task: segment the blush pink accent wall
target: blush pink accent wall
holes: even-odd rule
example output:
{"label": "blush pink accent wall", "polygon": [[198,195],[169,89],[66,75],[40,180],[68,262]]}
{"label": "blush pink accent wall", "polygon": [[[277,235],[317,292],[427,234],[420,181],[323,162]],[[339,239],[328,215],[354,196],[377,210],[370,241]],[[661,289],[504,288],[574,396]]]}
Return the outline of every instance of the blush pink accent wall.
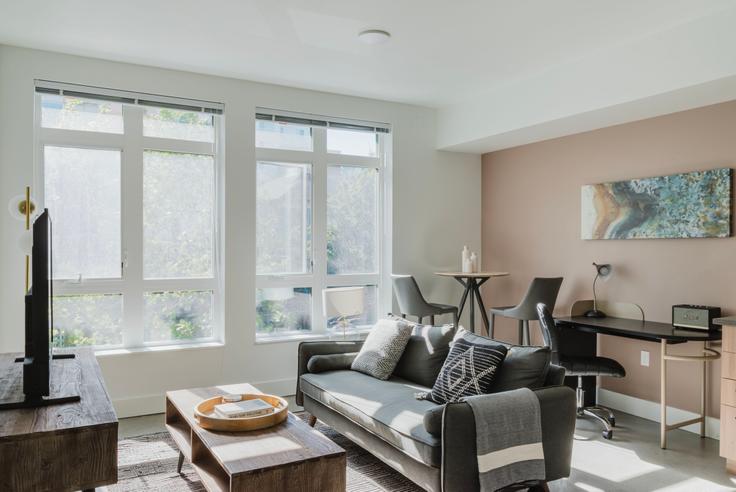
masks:
{"label": "blush pink accent wall", "polygon": [[[561,276],[565,277],[554,315],[567,315],[574,300],[591,298],[591,285],[594,273],[593,261],[613,263],[615,275],[607,282],[599,284],[599,296],[607,300],[633,302],[642,305],[648,320],[671,322],[671,305],[681,303],[720,305],[725,315],[736,314],[736,238],[710,239],[607,240],[585,241],[580,239],[580,189],[585,184],[736,166],[736,101],[734,101],[486,154],[482,158],[482,256],[484,269],[510,271],[511,277],[490,280],[484,290],[486,307],[512,305],[519,301],[534,276]],[[601,378],[603,388],[655,402],[659,402],[659,344],[599,335],[599,354],[619,360],[628,373],[625,379]],[[692,363],[668,362],[668,404],[685,410],[698,411],[700,366]],[[714,417],[719,415],[720,361],[708,367],[709,392],[708,413]],[[497,338],[516,339],[516,323],[511,320],[497,319]],[[670,350],[694,355],[702,345],[689,343]],[[650,351],[650,367],[640,366],[640,350]],[[533,326],[533,334],[539,342],[538,328]]]}

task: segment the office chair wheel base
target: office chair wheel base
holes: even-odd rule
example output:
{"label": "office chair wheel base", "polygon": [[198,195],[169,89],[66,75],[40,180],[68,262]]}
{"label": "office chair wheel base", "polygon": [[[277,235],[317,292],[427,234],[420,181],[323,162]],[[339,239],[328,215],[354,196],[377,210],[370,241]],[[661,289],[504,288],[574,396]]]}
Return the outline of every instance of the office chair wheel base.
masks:
{"label": "office chair wheel base", "polygon": [[603,430],[602,433],[603,438],[607,440],[612,440],[613,435],[613,431],[611,430]]}

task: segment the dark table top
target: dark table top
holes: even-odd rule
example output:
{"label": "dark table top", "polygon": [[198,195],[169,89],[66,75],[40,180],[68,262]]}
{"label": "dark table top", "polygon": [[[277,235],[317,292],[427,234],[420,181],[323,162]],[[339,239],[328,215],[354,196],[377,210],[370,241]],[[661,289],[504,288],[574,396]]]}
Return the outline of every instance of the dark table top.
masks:
{"label": "dark table top", "polygon": [[712,341],[721,339],[721,330],[702,331],[675,327],[668,323],[611,317],[601,318],[590,318],[582,316],[556,318],[557,322],[564,328],[569,328],[583,331],[650,341],[657,341],[666,340],[672,343],[680,343],[690,341]]}

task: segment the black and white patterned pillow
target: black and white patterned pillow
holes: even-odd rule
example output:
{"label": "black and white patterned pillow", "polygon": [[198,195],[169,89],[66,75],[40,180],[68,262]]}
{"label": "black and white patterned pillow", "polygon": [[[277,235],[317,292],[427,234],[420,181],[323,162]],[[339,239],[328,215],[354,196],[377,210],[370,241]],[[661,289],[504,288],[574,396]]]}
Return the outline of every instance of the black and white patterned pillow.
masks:
{"label": "black and white patterned pillow", "polygon": [[413,329],[409,324],[397,320],[381,319],[373,326],[351,366],[352,370],[361,372],[382,380],[388,379],[393,372],[411,336]]}
{"label": "black and white patterned pillow", "polygon": [[459,401],[464,397],[489,393],[496,374],[506,355],[508,349],[502,344],[495,342],[490,339],[478,340],[472,340],[468,337],[461,336],[456,338],[431,391],[425,397],[430,400],[441,404]]}

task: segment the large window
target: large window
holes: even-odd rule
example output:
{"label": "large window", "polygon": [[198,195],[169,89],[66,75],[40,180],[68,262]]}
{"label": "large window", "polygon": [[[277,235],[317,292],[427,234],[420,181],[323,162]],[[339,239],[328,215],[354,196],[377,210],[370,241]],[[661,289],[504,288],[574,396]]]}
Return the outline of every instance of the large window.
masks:
{"label": "large window", "polygon": [[220,337],[217,206],[218,136],[222,122],[217,109],[152,101],[148,95],[145,102],[128,93],[81,94],[78,88],[51,83],[36,90],[38,166],[36,189],[44,207],[48,208],[52,220],[54,299],[54,346],[90,345],[103,348],[130,347],[214,340]]}
{"label": "large window", "polygon": [[363,286],[363,312],[348,319],[355,328],[366,328],[374,323],[381,307],[386,310],[390,293],[386,287],[388,256],[385,217],[390,206],[386,192],[388,172],[387,165],[390,146],[388,129],[367,123],[341,123],[319,118],[267,113],[263,111],[256,116],[256,328],[257,338],[262,340],[309,335],[324,335],[336,330],[337,319],[324,319],[322,291],[332,287]]}

